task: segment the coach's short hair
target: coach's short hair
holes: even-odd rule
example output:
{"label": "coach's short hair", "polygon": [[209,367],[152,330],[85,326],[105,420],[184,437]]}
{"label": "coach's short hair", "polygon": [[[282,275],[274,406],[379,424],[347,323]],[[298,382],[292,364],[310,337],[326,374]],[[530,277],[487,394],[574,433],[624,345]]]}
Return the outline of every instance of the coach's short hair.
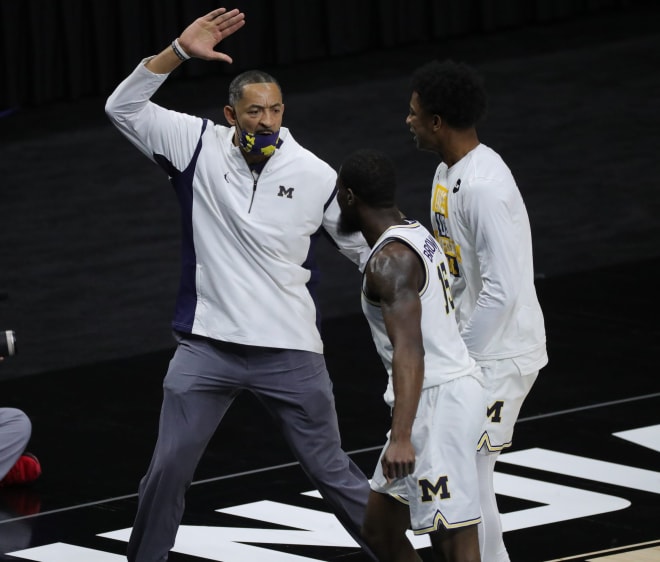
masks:
{"label": "coach's short hair", "polygon": [[465,129],[473,127],[485,116],[487,105],[487,96],[482,79],[473,68],[464,63],[458,63],[451,60],[441,61],[434,60],[418,68],[413,74],[411,82],[412,91],[417,92],[422,110],[431,115],[439,115],[451,127],[458,129]]}
{"label": "coach's short hair", "polygon": [[260,83],[272,83],[276,85],[281,92],[281,88],[279,83],[272,75],[260,70],[248,70],[236,76],[229,85],[228,98],[229,105],[234,106],[242,97],[243,93],[243,89],[246,85]]}

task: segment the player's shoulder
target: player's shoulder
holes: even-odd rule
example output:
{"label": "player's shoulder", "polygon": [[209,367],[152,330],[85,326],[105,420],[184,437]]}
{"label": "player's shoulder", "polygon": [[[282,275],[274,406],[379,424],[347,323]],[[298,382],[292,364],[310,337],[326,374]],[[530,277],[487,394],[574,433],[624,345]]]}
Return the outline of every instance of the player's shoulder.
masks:
{"label": "player's shoulder", "polygon": [[481,144],[474,149],[466,169],[466,175],[465,179],[473,192],[476,191],[486,190],[490,192],[503,190],[516,189],[516,184],[512,172],[498,152],[483,144]]}
{"label": "player's shoulder", "polygon": [[417,258],[417,253],[414,242],[409,234],[400,232],[400,229],[394,229],[383,238],[377,245],[372,254],[369,265],[373,272],[395,270],[405,268],[407,264],[413,263]]}
{"label": "player's shoulder", "polygon": [[424,268],[421,262],[421,257],[407,240],[397,237],[392,237],[384,239],[373,253],[365,269],[365,276],[367,285],[370,291],[389,301],[406,291],[411,290],[415,292],[422,281],[420,280],[424,275]]}
{"label": "player's shoulder", "polygon": [[489,146],[482,143],[473,149],[473,153],[470,162],[474,170],[474,174],[487,176],[501,174],[510,174],[510,169],[500,154]]}

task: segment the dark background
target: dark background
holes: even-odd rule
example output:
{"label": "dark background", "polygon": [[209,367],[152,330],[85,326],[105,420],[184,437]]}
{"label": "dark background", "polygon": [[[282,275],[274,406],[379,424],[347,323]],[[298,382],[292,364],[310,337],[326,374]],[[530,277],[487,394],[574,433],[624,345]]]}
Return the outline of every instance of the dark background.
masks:
{"label": "dark background", "polygon": [[[658,131],[660,127],[660,40],[657,29],[660,6],[651,1],[324,1],[292,0],[276,2],[253,0],[237,3],[246,13],[247,25],[221,47],[236,60],[233,66],[192,60],[176,71],[155,98],[161,104],[221,121],[228,81],[239,71],[256,66],[272,71],[282,83],[287,108],[284,121],[300,142],[336,167],[351,149],[369,146],[387,151],[398,166],[401,208],[427,225],[430,181],[437,162],[436,155],[418,152],[404,123],[409,99],[408,76],[416,66],[432,58],[452,57],[475,65],[484,76],[491,96],[488,116],[480,129],[481,140],[499,151],[512,169],[527,203],[534,236],[537,275],[540,280],[617,264],[629,273],[625,286],[617,288],[621,305],[648,269],[634,265],[641,260],[657,258],[660,249]],[[15,329],[20,353],[0,366],[0,378],[6,379],[87,365],[91,377],[98,362],[168,350],[172,345],[169,325],[178,278],[178,209],[165,175],[112,128],[102,111],[107,96],[141,59],[164,48],[193,19],[217,6],[209,2],[111,0],[1,0],[2,64],[0,71],[0,154],[1,200],[0,291],[9,297],[0,303],[0,329]],[[358,272],[327,245],[321,245],[319,259],[325,274],[321,287],[321,307],[326,321],[359,314]],[[649,294],[648,310],[659,307]]]}
{"label": "dark background", "polygon": [[[191,63],[180,73],[187,77],[231,74],[243,68],[289,64],[356,54],[378,48],[396,47],[474,34],[480,34],[538,24],[546,24],[610,12],[621,12],[654,2],[630,0],[503,0],[496,2],[484,0],[284,0],[273,2],[262,0],[236,0],[228,9],[236,7],[247,13],[248,28],[226,41],[225,48],[235,56],[236,67],[220,69],[204,64]],[[139,59],[164,47],[190,22],[223,4],[206,0],[4,0],[0,5],[0,25],[3,41],[3,87],[0,97],[0,107],[12,108],[107,94]]]}

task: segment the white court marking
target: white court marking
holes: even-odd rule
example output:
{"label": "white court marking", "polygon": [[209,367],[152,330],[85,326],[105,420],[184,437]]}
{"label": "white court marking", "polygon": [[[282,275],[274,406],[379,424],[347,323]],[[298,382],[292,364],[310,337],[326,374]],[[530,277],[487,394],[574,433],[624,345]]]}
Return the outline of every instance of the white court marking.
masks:
{"label": "white court marking", "polygon": [[[539,415],[520,418],[517,423],[524,423],[530,421],[593,409],[653,398],[660,397],[660,393],[653,393],[619,400],[606,402]],[[136,493],[79,504],[29,515],[1,520],[0,525],[20,520],[35,518],[74,510],[137,497]],[[297,466],[299,462],[291,462],[252,470],[195,481],[191,485],[198,485],[262,473]],[[350,451],[346,453],[351,455],[380,450],[382,445]],[[629,432],[620,432],[617,436]],[[639,430],[630,430],[634,432]]]}

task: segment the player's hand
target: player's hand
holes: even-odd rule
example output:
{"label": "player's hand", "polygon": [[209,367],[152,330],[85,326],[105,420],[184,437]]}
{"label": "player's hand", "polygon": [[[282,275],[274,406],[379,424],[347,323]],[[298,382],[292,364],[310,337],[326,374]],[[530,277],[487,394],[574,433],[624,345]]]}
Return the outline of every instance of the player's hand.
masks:
{"label": "player's hand", "polygon": [[219,8],[203,16],[198,18],[184,30],[179,39],[179,45],[189,56],[207,60],[214,60],[232,63],[233,59],[227,54],[213,50],[215,46],[242,27],[245,23],[245,15],[237,9],[228,11],[224,8]]}
{"label": "player's hand", "polygon": [[406,441],[390,442],[387,449],[383,455],[381,462],[384,475],[389,482],[397,478],[401,478],[409,475],[413,473],[415,468],[415,451],[411,442],[407,439]]}

